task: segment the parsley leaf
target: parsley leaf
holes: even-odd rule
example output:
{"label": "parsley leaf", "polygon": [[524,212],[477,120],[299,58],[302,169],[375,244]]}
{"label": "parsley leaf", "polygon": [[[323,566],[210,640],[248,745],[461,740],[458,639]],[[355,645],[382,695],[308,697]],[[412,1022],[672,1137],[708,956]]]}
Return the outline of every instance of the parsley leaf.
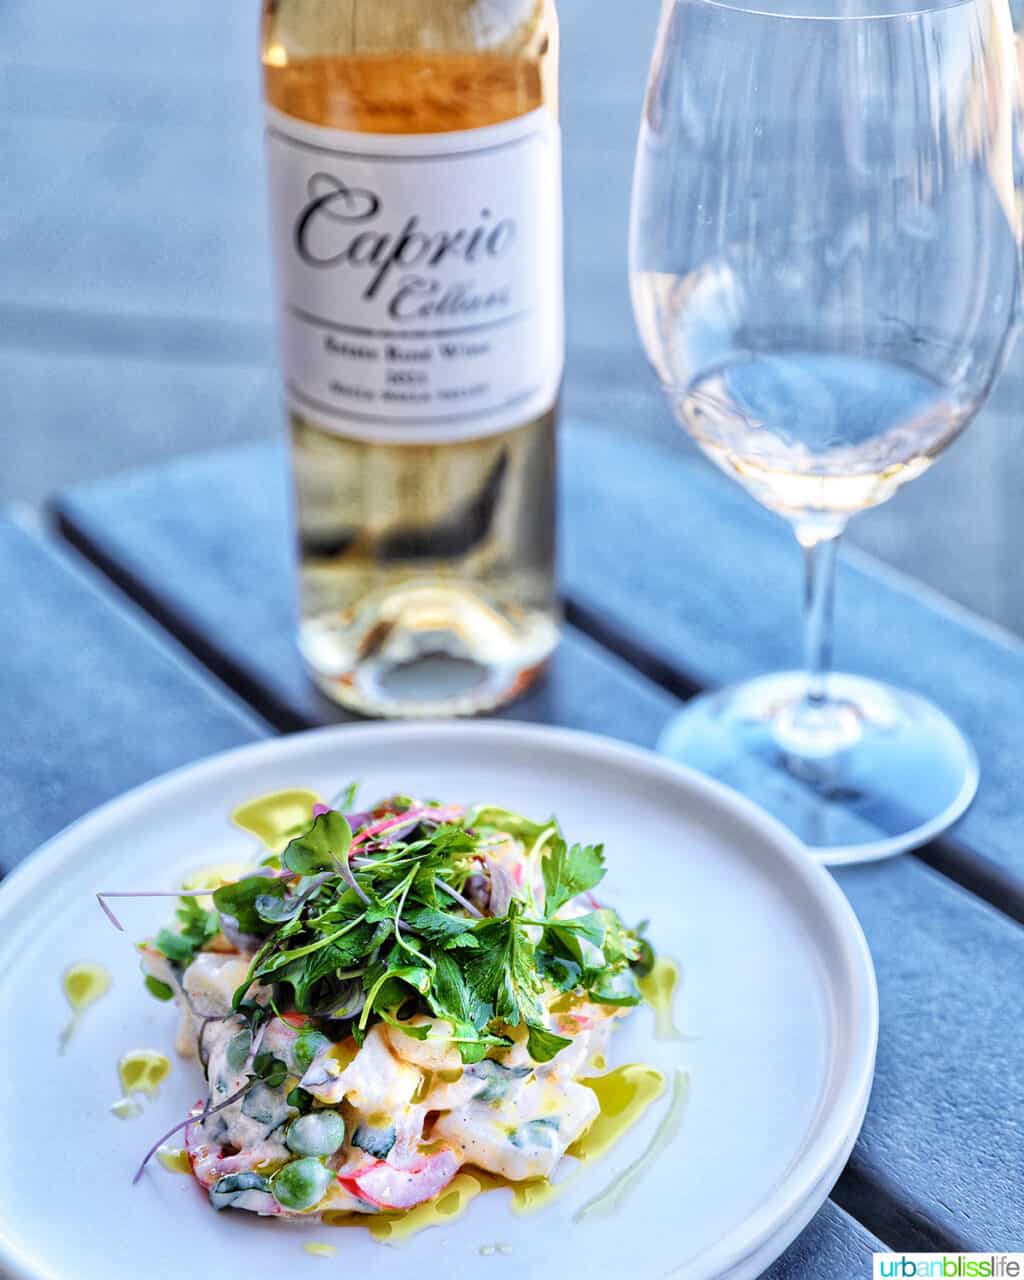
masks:
{"label": "parsley leaf", "polygon": [[434,1012],[455,1022],[468,1023],[479,1030],[487,1025],[493,1015],[493,1006],[481,997],[464,975],[458,964],[448,952],[438,950],[434,952],[435,971],[429,998]]}
{"label": "parsley leaf", "polygon": [[476,829],[500,831],[522,841],[527,846],[532,845],[547,828],[555,824],[553,819],[543,823],[538,823],[523,816],[495,806],[481,806],[469,815],[469,825]]}
{"label": "parsley leaf", "polygon": [[556,837],[551,843],[542,861],[542,870],[545,889],[545,915],[553,917],[561,907],[579,894],[591,889],[603,879],[605,872],[603,846],[582,846],[577,844],[568,849],[562,837]]}
{"label": "parsley leaf", "polygon": [[288,1075],[288,1071],[285,1062],[269,1052],[264,1052],[257,1055],[253,1063],[253,1070],[257,1078],[263,1081],[268,1089],[276,1089],[283,1084]]}
{"label": "parsley leaf", "polygon": [[592,912],[570,919],[562,920],[556,919],[548,920],[545,927],[548,933],[557,937],[577,960],[583,959],[580,945],[583,941],[599,951],[604,947],[607,935],[606,921],[601,912]]}
{"label": "parsley leaf", "polygon": [[[445,943],[458,939],[472,937],[473,921],[469,918],[458,916],[436,908],[424,906],[419,908],[408,909],[403,912],[403,928],[407,927],[431,942]],[[462,945],[474,945],[466,942]]]}
{"label": "parsley leaf", "polygon": [[507,916],[490,920],[476,926],[477,949],[473,950],[466,960],[466,976],[481,1001],[491,1003],[498,1018],[513,1027],[530,1020],[539,1021],[541,1014],[539,995],[541,984],[535,961],[535,949],[526,926],[521,921],[524,905],[520,900],[513,899]]}

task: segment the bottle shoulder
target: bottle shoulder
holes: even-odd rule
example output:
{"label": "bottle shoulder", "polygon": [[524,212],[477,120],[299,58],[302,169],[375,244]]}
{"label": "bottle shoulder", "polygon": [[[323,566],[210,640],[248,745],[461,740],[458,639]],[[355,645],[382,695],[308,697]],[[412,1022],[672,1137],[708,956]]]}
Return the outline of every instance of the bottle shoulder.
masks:
{"label": "bottle shoulder", "polygon": [[558,39],[554,0],[333,0],[265,0],[263,27],[263,61],[267,100],[277,109],[304,121],[344,130],[381,134],[440,133],[484,127],[522,116],[543,106],[558,112]]}
{"label": "bottle shoulder", "polygon": [[547,55],[557,36],[557,17],[553,0],[336,0],[326,4],[321,0],[264,0],[263,19],[264,57],[269,47],[277,47],[286,57],[412,53],[488,53],[520,58]]}

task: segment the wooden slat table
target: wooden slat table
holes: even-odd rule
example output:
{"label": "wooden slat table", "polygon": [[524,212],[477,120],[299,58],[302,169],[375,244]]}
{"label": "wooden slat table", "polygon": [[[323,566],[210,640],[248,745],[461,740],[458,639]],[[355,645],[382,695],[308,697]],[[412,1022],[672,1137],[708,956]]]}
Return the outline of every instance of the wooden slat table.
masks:
{"label": "wooden slat table", "polygon": [[[1024,648],[857,556],[842,568],[839,650],[849,666],[898,679],[942,701],[972,732],[986,771],[980,799],[953,837],[914,856],[838,873],[872,944],[879,976],[882,1022],[877,1081],[863,1134],[833,1199],[866,1229],[896,1248],[1010,1249],[1020,1241],[1023,1196],[1024,1062],[1016,1030],[1024,1019],[1024,932],[1020,928],[1024,863],[1015,837],[1021,823],[1013,765],[1024,753],[1024,729],[1016,712],[1024,698]],[[548,679],[505,715],[600,731],[649,746],[683,697],[697,688],[795,660],[799,566],[784,530],[725,485],[678,455],[583,423],[564,431],[565,585],[571,623]],[[207,455],[65,495],[55,504],[60,530],[74,546],[268,723],[282,731],[346,718],[305,679],[293,642],[293,586],[283,450],[260,446]],[[850,1219],[838,1231],[835,1207],[819,1230],[852,1246]],[[812,1274],[792,1256],[787,1274]]]}
{"label": "wooden slat table", "polygon": [[[0,581],[7,606],[2,615],[5,786],[0,806],[7,834],[2,857],[7,868],[68,821],[111,796],[170,767],[270,732],[346,718],[305,680],[292,640],[292,585],[283,452],[259,446],[181,462],[63,496],[56,505],[60,530],[75,549],[0,522]],[[1012,713],[1024,682],[1024,653],[1019,646],[860,560],[845,566],[842,638],[850,665],[897,677],[939,698],[972,728],[988,773],[978,805],[952,839],[922,855],[839,873],[875,951],[883,1008],[878,1074],[864,1133],[830,1203],[770,1275],[867,1274],[873,1248],[1013,1248],[1021,1230],[1024,1068],[1013,1038],[1024,1014],[1024,959],[1014,782],[1006,761],[1022,750]],[[548,679],[506,715],[596,730],[649,746],[684,693],[791,657],[797,583],[791,550],[772,523],[679,457],[580,424],[565,431],[566,584],[571,624]],[[994,681],[1005,717],[988,732],[972,697],[991,699]],[[943,661],[956,672],[947,688]]]}
{"label": "wooden slat table", "polygon": [[[164,6],[10,0],[0,11],[5,171],[15,198],[0,205],[0,368],[6,429],[21,436],[15,493],[40,495],[61,475],[103,474],[125,456],[154,462],[214,430],[220,442],[277,431],[255,45],[258,8],[187,0]],[[949,709],[977,743],[984,773],[979,799],[957,830],[915,856],[839,874],[867,931],[878,969],[883,1016],[877,1082],[863,1135],[831,1201],[770,1274],[774,1278],[867,1277],[873,1247],[1020,1248],[1024,1237],[1024,807],[1024,648],[1016,641],[854,554],[841,568],[837,654],[843,665],[917,688]],[[257,446],[160,467],[64,495],[55,505],[62,541],[0,519],[0,750],[3,759],[1,872],[92,806],[170,768],[265,734],[346,719],[307,683],[294,647],[284,451]],[[581,422],[563,434],[565,639],[547,680],[505,715],[599,731],[650,747],[681,700],[704,688],[798,661],[798,564],[788,532],[683,453],[658,447],[668,416],[635,339],[621,252],[636,128],[657,4],[563,3],[569,344],[566,401],[575,411],[627,423],[650,444]],[[983,606],[1011,573],[1007,509],[1016,501],[1021,353],[950,469],[939,468],[862,526],[874,546],[910,527],[932,531],[933,554],[914,558],[937,581],[936,561],[956,552],[979,582],[963,594]],[[992,511],[964,500],[979,488]]]}
{"label": "wooden slat table", "polygon": [[[123,790],[176,765],[269,733],[268,723],[242,705],[211,672],[192,659],[168,633],[149,623],[120,593],[70,553],[0,518],[0,587],[7,607],[0,617],[0,639],[8,660],[0,670],[0,696],[8,713],[0,723],[0,755],[7,762],[0,814],[4,821],[3,869],[9,869],[60,828]],[[536,719],[591,702],[595,724],[609,691],[625,696],[638,715],[635,741],[646,741],[670,701],[586,638],[567,644],[546,687],[535,696]],[[867,1274],[872,1252],[883,1247],[880,1240],[831,1200],[768,1274],[774,1280],[800,1280],[822,1268],[839,1277]]]}

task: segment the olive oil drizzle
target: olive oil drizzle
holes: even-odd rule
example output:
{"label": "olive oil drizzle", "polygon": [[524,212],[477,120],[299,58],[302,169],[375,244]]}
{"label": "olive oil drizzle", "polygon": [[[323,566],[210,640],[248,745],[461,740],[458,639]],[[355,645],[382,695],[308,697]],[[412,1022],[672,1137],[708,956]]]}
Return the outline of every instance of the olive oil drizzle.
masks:
{"label": "olive oil drizzle", "polygon": [[668,957],[659,956],[649,974],[638,979],[637,984],[643,997],[654,1013],[655,1019],[655,1038],[662,1041],[679,1041],[685,1039],[675,1024],[674,1005],[680,978],[679,966]]}
{"label": "olive oil drizzle", "polygon": [[602,1158],[642,1118],[648,1107],[662,1095],[665,1089],[665,1079],[662,1073],[654,1067],[643,1064],[627,1064],[601,1076],[584,1078],[580,1082],[594,1092],[600,1105],[600,1112],[590,1128],[568,1148],[568,1153],[584,1162]]}
{"label": "olive oil drizzle", "polygon": [[321,801],[316,793],[303,789],[290,789],[275,792],[259,797],[237,808],[231,815],[232,822],[240,828],[253,834],[272,852],[280,853],[292,837],[308,829],[312,816],[313,807]]}
{"label": "olive oil drizzle", "polygon": [[313,1256],[327,1258],[333,1257],[337,1251],[335,1245],[315,1242],[306,1242],[303,1246],[305,1252]]}
{"label": "olive oil drizzle", "polygon": [[159,1086],[167,1077],[171,1069],[171,1064],[168,1058],[155,1050],[133,1050],[123,1056],[118,1062],[118,1073],[125,1098],[140,1092],[151,1098],[157,1097]]}
{"label": "olive oil drizzle", "polygon": [[60,1034],[58,1042],[59,1052],[63,1053],[77,1027],[81,1016],[85,1010],[105,995],[111,986],[111,976],[108,970],[99,964],[88,962],[83,962],[67,967],[62,977],[62,990],[71,1009],[71,1016]]}
{"label": "olive oil drizzle", "polygon": [[672,1142],[681,1130],[685,1117],[689,1094],[689,1076],[678,1068],[674,1077],[672,1098],[669,1108],[645,1151],[603,1191],[580,1208],[573,1217],[576,1223],[592,1217],[605,1217],[616,1211],[633,1190],[649,1168]]}
{"label": "olive oil drizzle", "polygon": [[178,1174],[191,1174],[191,1167],[186,1149],[180,1148],[160,1147],[156,1153],[157,1158],[164,1169],[168,1172]]}
{"label": "olive oil drizzle", "polygon": [[561,1196],[577,1183],[584,1173],[586,1164],[604,1156],[640,1121],[650,1105],[663,1094],[665,1086],[664,1076],[656,1068],[643,1064],[626,1064],[603,1076],[584,1078],[580,1082],[596,1094],[600,1105],[600,1112],[590,1128],[570,1146],[567,1153],[580,1161],[582,1165],[555,1184],[545,1179],[509,1184],[513,1192],[513,1210],[519,1215],[537,1212]]}

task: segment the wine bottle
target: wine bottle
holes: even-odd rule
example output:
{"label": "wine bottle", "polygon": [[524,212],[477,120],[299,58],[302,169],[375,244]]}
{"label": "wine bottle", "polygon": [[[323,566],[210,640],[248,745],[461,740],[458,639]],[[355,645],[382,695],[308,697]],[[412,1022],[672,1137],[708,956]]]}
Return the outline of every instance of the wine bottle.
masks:
{"label": "wine bottle", "polygon": [[530,685],[557,644],[558,612],[554,583],[556,419],[564,358],[560,146],[557,112],[558,31],[554,0],[264,0],[262,48],[267,116],[267,161],[283,372],[294,467],[300,564],[300,646],[311,675],[328,696],[362,714],[400,716],[467,714],[499,707]]}

